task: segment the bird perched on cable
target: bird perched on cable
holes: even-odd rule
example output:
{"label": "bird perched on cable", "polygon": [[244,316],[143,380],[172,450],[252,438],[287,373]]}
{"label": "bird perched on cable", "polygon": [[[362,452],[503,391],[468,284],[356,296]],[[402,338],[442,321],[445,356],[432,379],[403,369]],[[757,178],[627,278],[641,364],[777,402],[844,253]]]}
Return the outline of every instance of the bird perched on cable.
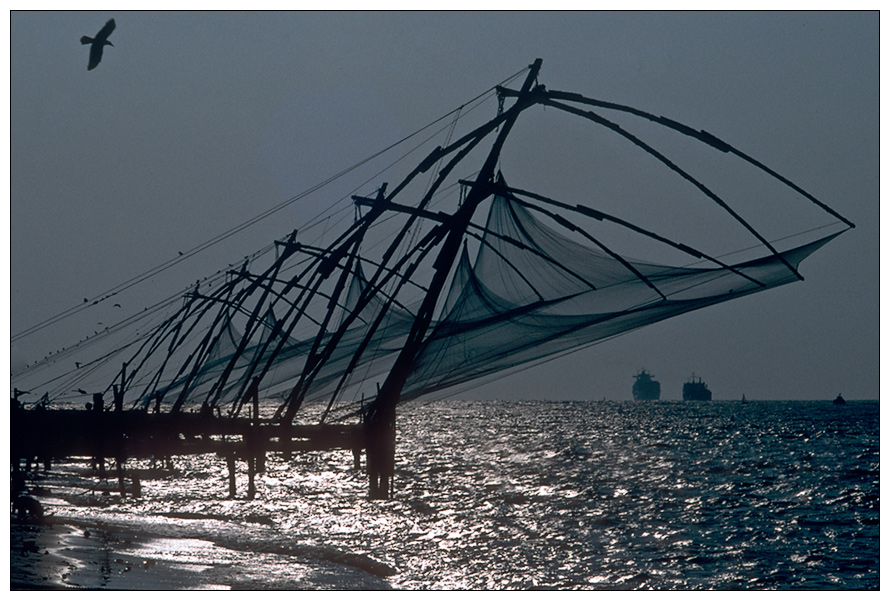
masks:
{"label": "bird perched on cable", "polygon": [[101,60],[104,46],[109,45],[114,46],[107,38],[112,33],[116,26],[114,19],[110,19],[96,35],[94,39],[87,36],[81,36],[81,43],[84,45],[91,44],[89,59],[88,70],[92,70],[98,65]]}

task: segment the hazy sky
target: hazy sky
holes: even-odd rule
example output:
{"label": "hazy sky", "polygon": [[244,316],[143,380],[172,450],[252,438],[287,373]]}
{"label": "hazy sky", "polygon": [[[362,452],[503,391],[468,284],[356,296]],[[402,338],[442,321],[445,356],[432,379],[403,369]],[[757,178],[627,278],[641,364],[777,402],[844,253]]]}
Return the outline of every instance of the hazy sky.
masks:
{"label": "hazy sky", "polygon": [[[645,366],[661,381],[663,398],[679,398],[682,384],[693,372],[706,380],[717,398],[833,398],[879,398],[879,20],[877,12],[694,13],[555,12],[533,13],[314,13],[14,12],[11,16],[10,330],[12,335],[158,265],[296,195],[455,108],[539,58],[544,60],[539,80],[548,87],[631,105],[712,132],[792,179],[858,225],[801,264],[805,281],[673,318],[463,394],[483,398],[629,398],[634,372]],[[284,235],[322,212],[324,194],[294,204],[150,283],[169,294]],[[112,316],[105,306],[17,342],[11,350],[12,368],[69,344]],[[81,35],[94,35],[111,16],[118,23],[100,66],[87,72],[88,48],[78,43]]]}

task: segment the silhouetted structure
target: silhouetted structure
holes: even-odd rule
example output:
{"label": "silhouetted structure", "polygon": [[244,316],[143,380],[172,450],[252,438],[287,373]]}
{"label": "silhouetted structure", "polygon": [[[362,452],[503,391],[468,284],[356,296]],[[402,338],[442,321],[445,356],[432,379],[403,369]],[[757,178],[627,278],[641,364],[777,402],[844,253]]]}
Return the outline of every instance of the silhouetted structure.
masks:
{"label": "silhouetted structure", "polygon": [[645,370],[641,370],[636,376],[632,391],[634,400],[659,400],[660,396],[660,383],[652,378],[651,374]]}
{"label": "silhouetted structure", "polygon": [[[125,475],[132,479],[131,494],[138,496],[140,488],[136,473],[125,469],[127,459],[215,454],[226,459],[230,473],[229,495],[235,497],[235,481],[236,459],[247,463],[248,481],[247,499],[255,495],[254,474],[264,472],[266,454],[343,449],[358,455],[364,447],[365,433],[360,425],[339,424],[283,425],[253,418],[214,417],[205,413],[165,413],[161,414],[105,408],[100,394],[96,394],[89,410],[28,410],[18,407],[12,408],[10,424],[10,450],[12,465],[13,496],[26,492],[21,473],[35,458],[48,464],[50,458],[91,457],[100,479],[106,479],[105,464],[107,459],[114,458],[120,494],[125,494]],[[31,511],[26,504],[24,511]]]}
{"label": "silhouetted structure", "polygon": [[[709,133],[634,108],[548,88],[537,83],[541,59],[530,65],[518,90],[495,86],[500,108],[495,117],[431,152],[392,188],[382,183],[374,197],[354,196],[356,219],[324,247],[298,238],[296,231],[217,279],[196,283],[175,311],[130,346],[124,368],[91,389],[114,392],[113,411],[96,396],[94,412],[16,411],[13,429],[13,459],[41,456],[61,457],[79,453],[100,459],[186,454],[217,453],[227,458],[233,479],[236,458],[247,459],[249,482],[266,453],[322,448],[365,449],[370,498],[384,499],[392,495],[395,461],[397,406],[418,398],[563,354],[675,316],[800,280],[799,262],[841,233],[819,234],[815,240],[779,251],[710,188],[604,114],[648,121],[742,160],[796,191],[850,228],[853,224],[783,177]],[[722,209],[766,248],[758,258],[732,263],[592,207],[509,186],[497,164],[515,122],[532,107],[548,107],[580,118],[615,134],[652,157]],[[613,228],[696,259],[684,267],[627,258],[599,237],[599,227]],[[271,418],[260,418],[260,397],[282,399]],[[462,192],[455,205],[433,204],[434,198],[451,187]],[[321,413],[316,424],[294,424],[314,407]],[[100,50],[110,30],[108,25],[93,42]],[[481,160],[481,169],[461,163],[470,156]],[[467,172],[476,174],[472,180],[458,179]],[[124,411],[126,394],[133,408]]]}
{"label": "silhouetted structure", "polygon": [[116,26],[114,19],[110,19],[97,34],[94,39],[87,36],[81,36],[81,43],[84,45],[91,44],[90,50],[88,70],[92,70],[98,65],[101,60],[104,46],[109,45],[114,46],[107,38],[114,30]]}
{"label": "silhouetted structure", "polygon": [[692,378],[689,382],[684,383],[683,388],[683,400],[703,400],[708,401],[712,400],[712,393],[708,388],[706,383],[704,383],[700,377],[696,380],[694,374]]}

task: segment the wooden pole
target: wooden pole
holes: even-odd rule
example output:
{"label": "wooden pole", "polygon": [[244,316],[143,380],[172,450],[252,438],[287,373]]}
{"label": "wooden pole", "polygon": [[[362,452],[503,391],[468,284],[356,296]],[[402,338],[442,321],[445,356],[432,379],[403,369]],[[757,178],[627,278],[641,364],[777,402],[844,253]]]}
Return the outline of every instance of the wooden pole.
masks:
{"label": "wooden pole", "polygon": [[141,497],[141,484],[139,475],[137,470],[131,470],[132,492],[132,496],[136,498]]}
{"label": "wooden pole", "polygon": [[228,469],[229,481],[229,498],[235,499],[236,495],[236,466],[234,453],[229,453],[226,457]]}
{"label": "wooden pole", "polygon": [[255,498],[256,489],[255,488],[255,474],[256,470],[255,467],[256,463],[251,448],[254,447],[252,437],[248,444],[247,465],[248,475],[247,499],[252,500]]}
{"label": "wooden pole", "polygon": [[117,385],[113,385],[114,409],[115,412],[119,412],[123,410],[123,403],[125,386],[126,376],[126,371],[127,363],[124,361],[121,371],[121,382],[119,390]]}
{"label": "wooden pole", "polygon": [[253,377],[251,385],[251,393],[253,396],[253,425],[256,435],[254,439],[252,458],[255,464],[255,469],[257,473],[261,473],[265,472],[265,449],[259,443],[259,434],[260,426],[258,390],[260,379],[257,377]]}
{"label": "wooden pole", "polygon": [[120,456],[116,459],[117,465],[117,475],[118,479],[119,491],[121,498],[125,497],[124,470],[124,459]]}
{"label": "wooden pole", "polygon": [[434,264],[435,272],[417,314],[408,337],[379,392],[369,409],[366,423],[369,493],[370,499],[385,499],[391,496],[395,462],[396,406],[399,401],[402,389],[412,369],[418,353],[424,342],[435,308],[459,250],[467,228],[476,208],[491,193],[483,186],[494,182],[494,175],[501,149],[519,113],[533,104],[534,100],[529,93],[540,69],[542,59],[537,59],[531,66],[515,103],[507,112],[500,131],[465,201],[452,216],[448,224],[448,233]]}
{"label": "wooden pole", "polygon": [[106,478],[104,455],[104,442],[105,436],[103,415],[104,407],[103,393],[94,393],[92,410],[95,417],[94,438],[96,453],[95,451],[94,461],[97,465],[98,477],[103,480]]}

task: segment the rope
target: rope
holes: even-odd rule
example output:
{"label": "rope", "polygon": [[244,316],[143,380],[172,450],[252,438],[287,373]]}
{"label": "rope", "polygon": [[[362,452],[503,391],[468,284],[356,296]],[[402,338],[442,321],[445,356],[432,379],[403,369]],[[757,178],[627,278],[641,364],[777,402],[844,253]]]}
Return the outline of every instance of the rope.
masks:
{"label": "rope", "polygon": [[[421,128],[392,144],[283,202],[236,226],[194,247],[186,252],[101,293],[84,303],[73,306],[12,336],[11,342],[15,342],[47,327],[115,295],[152,277],[250,227],[324,187],[410,139],[462,109],[467,104],[472,103],[491,93],[499,86],[508,83],[524,72],[526,68],[509,77],[502,82],[478,95],[460,107],[449,112]],[[324,212],[315,218],[318,219]]]}

